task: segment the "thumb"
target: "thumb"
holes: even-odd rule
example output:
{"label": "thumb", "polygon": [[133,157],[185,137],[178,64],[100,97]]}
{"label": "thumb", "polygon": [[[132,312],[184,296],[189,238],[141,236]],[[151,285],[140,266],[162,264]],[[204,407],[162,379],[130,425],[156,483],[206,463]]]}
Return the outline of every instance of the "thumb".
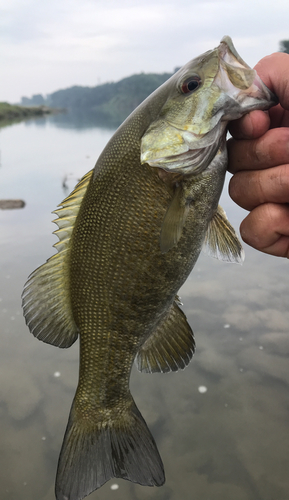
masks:
{"label": "thumb", "polygon": [[278,52],[265,57],[259,61],[255,67],[255,69],[262,80],[278,97],[281,105],[284,109],[289,110],[289,54]]}

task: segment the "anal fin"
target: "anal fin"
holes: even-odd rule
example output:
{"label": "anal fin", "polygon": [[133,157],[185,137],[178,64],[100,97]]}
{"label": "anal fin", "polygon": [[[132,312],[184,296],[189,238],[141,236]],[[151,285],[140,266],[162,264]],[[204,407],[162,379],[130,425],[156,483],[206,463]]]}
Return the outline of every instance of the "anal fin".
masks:
{"label": "anal fin", "polygon": [[136,360],[137,367],[139,371],[148,373],[176,371],[179,369],[184,369],[189,363],[195,351],[195,345],[194,336],[191,328],[188,323],[185,315],[178,305],[178,298],[176,298],[165,317],[155,330],[142,346],[137,355]]}

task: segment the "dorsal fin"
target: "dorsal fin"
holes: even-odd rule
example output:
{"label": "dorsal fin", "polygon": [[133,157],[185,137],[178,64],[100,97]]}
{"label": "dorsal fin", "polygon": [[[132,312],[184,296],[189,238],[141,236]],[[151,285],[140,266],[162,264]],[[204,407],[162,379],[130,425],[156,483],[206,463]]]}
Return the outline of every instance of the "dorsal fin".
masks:
{"label": "dorsal fin", "polygon": [[68,347],[74,343],[78,335],[78,329],[74,321],[71,308],[69,286],[69,243],[77,215],[93,171],[92,170],[83,177],[69,196],[60,204],[61,208],[57,209],[53,212],[59,216],[54,222],[59,226],[55,233],[60,240],[54,245],[58,252],[50,258],[30,275],[25,285],[22,297],[22,303],[26,322],[32,334],[44,342],[63,348]]}
{"label": "dorsal fin", "polygon": [[220,205],[219,205],[208,227],[204,243],[203,249],[208,255],[223,261],[243,264],[244,259],[244,252],[241,244],[234,229],[229,222],[225,212]]}
{"label": "dorsal fin", "polygon": [[195,351],[195,345],[194,336],[191,328],[188,323],[185,315],[178,305],[179,300],[176,296],[176,299],[170,308],[166,316],[149,338],[148,338],[139,351],[136,358],[137,367],[139,371],[148,373],[176,371],[179,369],[184,369],[189,363]]}

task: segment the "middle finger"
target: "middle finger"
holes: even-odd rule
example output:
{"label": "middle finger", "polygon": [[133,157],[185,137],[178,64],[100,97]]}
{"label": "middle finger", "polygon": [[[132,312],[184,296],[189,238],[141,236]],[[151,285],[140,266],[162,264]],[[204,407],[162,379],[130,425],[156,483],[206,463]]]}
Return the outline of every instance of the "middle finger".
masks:
{"label": "middle finger", "polygon": [[289,163],[289,128],[269,129],[264,135],[256,139],[248,140],[241,140],[231,139],[227,142],[228,150],[228,170],[233,173],[243,170],[249,170],[264,169],[287,163]]}
{"label": "middle finger", "polygon": [[285,164],[263,170],[243,171],[236,173],[231,179],[229,185],[229,194],[234,201],[243,208],[250,211],[260,204],[271,202],[272,203],[289,203],[289,164]]}

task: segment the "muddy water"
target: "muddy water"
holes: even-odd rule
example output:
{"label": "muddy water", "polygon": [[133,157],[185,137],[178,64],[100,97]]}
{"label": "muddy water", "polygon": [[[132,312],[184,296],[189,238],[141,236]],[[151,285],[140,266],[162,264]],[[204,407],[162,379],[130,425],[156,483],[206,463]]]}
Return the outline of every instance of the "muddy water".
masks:
{"label": "muddy water", "polygon": [[[156,439],[166,470],[166,484],[160,488],[146,488],[120,480],[112,480],[88,498],[103,500],[289,500],[289,362],[288,261],[263,255],[245,246],[246,258],[244,266],[226,264],[201,256],[192,274],[180,292],[185,311],[196,335],[197,353],[187,369],[179,373],[146,375],[133,370],[131,388],[136,401]],[[51,247],[57,240],[52,231],[56,229],[51,212],[73,187],[76,181],[91,168],[113,131],[83,124],[61,123],[51,118],[14,125],[0,130],[1,165],[0,170],[0,198],[24,199],[26,205],[24,209],[0,211],[0,497],[6,500],[54,500],[54,479],[58,456],[78,376],[78,345],[64,351],[42,343],[30,334],[24,322],[20,305],[20,295],[28,274],[55,252]],[[225,191],[222,202],[232,224],[237,227],[244,213],[229,200]]]}

